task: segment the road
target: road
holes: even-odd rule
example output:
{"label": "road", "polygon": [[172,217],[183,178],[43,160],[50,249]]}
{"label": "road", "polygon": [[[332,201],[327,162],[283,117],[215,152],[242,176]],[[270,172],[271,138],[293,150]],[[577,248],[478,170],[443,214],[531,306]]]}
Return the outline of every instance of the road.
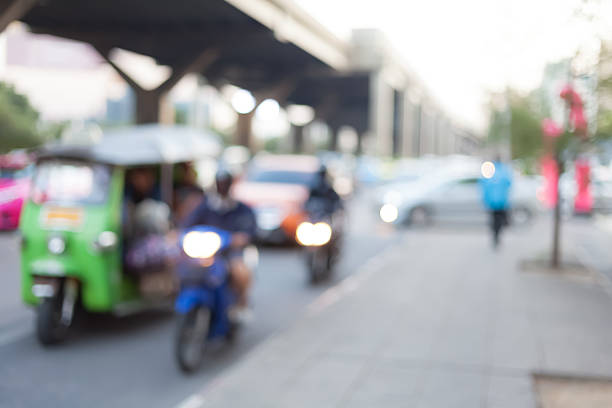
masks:
{"label": "road", "polygon": [[167,312],[153,312],[121,319],[102,317],[79,324],[65,344],[48,349],[43,348],[37,343],[33,329],[33,312],[21,305],[18,290],[18,236],[14,234],[0,234],[0,256],[2,263],[0,274],[0,392],[0,406],[21,407],[137,407],[172,407],[203,387],[239,359],[275,332],[286,327],[303,314],[308,306],[327,288],[353,272],[393,241],[398,234],[377,224],[367,206],[365,200],[356,200],[350,209],[348,234],[342,260],[332,281],[315,287],[308,286],[303,260],[298,250],[289,248],[263,248],[252,299],[255,313],[254,320],[243,330],[237,344],[219,346],[207,352],[205,364],[195,375],[185,376],[178,371],[172,355],[173,323],[172,314]]}

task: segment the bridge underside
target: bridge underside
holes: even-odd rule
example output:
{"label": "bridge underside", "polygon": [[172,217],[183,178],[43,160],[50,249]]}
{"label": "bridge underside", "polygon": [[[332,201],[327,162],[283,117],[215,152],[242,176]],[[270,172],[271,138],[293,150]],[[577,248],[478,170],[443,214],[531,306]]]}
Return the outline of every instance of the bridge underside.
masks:
{"label": "bridge underside", "polygon": [[[259,101],[272,96],[284,105],[292,103],[313,106],[318,118],[326,122],[334,132],[344,125],[352,126],[360,136],[367,134],[373,135],[378,153],[416,155],[429,152],[428,141],[439,129],[422,121],[427,117],[418,109],[412,109],[405,92],[391,87],[381,78],[380,69],[349,70],[348,46],[338,40],[288,0],[129,0],[84,1],[80,0],[0,0],[0,31],[13,20],[20,20],[28,25],[32,32],[53,35],[89,43],[99,51],[136,92],[136,119],[137,123],[158,122],[165,94],[188,72],[201,73],[212,85],[219,86],[228,83],[250,90]],[[168,66],[173,70],[170,78],[155,89],[143,89],[138,82],[110,60],[110,53],[115,47],[154,58],[159,64]],[[239,142],[248,144],[249,137],[237,135]],[[331,147],[335,147],[335,138],[331,139]]]}

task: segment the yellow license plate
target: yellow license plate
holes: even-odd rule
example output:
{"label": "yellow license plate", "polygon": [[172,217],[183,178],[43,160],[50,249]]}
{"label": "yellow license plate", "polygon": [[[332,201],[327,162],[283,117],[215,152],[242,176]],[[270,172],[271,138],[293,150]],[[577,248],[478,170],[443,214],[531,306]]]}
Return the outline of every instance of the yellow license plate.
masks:
{"label": "yellow license plate", "polygon": [[71,207],[47,206],[42,209],[41,216],[41,225],[43,228],[56,229],[63,229],[72,230],[79,229],[83,223],[84,214],[83,209]]}

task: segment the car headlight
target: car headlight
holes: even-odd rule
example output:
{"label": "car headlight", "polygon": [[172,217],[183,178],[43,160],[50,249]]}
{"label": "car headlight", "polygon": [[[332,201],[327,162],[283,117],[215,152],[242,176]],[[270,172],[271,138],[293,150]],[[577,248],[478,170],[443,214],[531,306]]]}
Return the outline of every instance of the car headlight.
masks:
{"label": "car headlight", "polygon": [[397,206],[388,203],[381,206],[379,214],[381,219],[386,223],[392,223],[396,221],[398,219],[399,215],[399,211],[397,207]]}
{"label": "car headlight", "polygon": [[50,253],[55,255],[59,255],[63,253],[66,249],[66,245],[65,241],[62,237],[56,236],[54,236],[48,239],[47,247]]}
{"label": "car headlight", "polygon": [[318,222],[314,224],[307,222],[303,222],[298,227],[296,231],[296,238],[299,243],[304,246],[321,246],[326,244],[330,241],[332,234],[332,229],[330,225],[324,222]]}
{"label": "car headlight", "polygon": [[201,231],[191,231],[184,236],[182,242],[183,251],[191,258],[199,258],[204,259],[213,257],[221,247],[222,242],[221,238],[217,233],[210,231],[203,232]]}
{"label": "car headlight", "polygon": [[113,248],[117,245],[118,241],[117,234],[111,231],[102,231],[98,236],[94,244],[95,248],[99,250],[108,250]]}

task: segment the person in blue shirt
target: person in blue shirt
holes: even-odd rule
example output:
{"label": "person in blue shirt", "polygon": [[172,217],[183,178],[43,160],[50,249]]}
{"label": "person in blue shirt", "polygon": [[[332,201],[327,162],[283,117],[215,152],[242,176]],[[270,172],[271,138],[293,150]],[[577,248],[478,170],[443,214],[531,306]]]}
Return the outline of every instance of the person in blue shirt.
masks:
{"label": "person in blue shirt", "polygon": [[216,173],[216,191],[205,196],[200,203],[185,219],[182,224],[182,228],[188,228],[198,225],[205,225],[219,228],[232,233],[231,248],[228,255],[229,259],[229,270],[231,283],[238,296],[238,307],[245,310],[248,305],[248,292],[251,285],[251,272],[244,260],[244,250],[252,241],[256,232],[256,219],[254,213],[250,207],[230,197],[230,192],[233,181],[233,175],[224,169]]}
{"label": "person in blue shirt", "polygon": [[482,166],[482,176],[480,181],[483,203],[490,215],[490,226],[492,230],[494,247],[499,246],[501,230],[504,226],[508,225],[508,212],[510,208],[510,195],[512,184],[512,171],[510,167],[504,164],[498,156],[493,162],[485,162]]}

